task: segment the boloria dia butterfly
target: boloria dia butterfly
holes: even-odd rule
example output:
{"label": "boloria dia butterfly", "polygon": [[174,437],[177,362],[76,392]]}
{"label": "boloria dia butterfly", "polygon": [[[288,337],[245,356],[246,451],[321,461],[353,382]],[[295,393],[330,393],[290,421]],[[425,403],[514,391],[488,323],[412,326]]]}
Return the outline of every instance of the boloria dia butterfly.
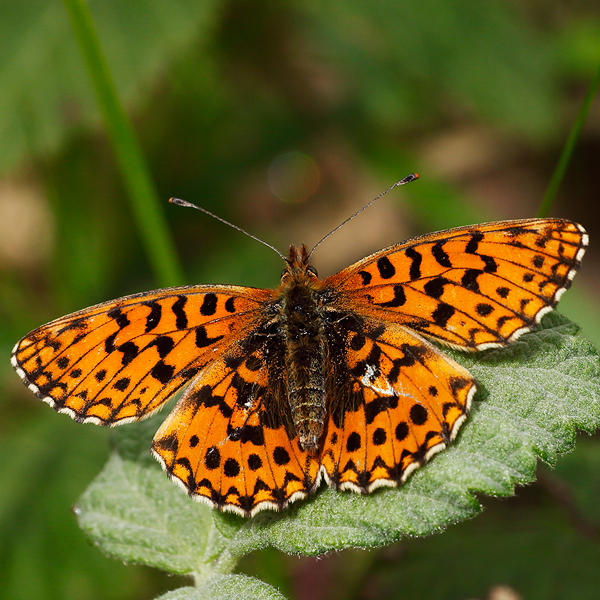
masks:
{"label": "boloria dia butterfly", "polygon": [[136,294],[79,311],[38,328],[15,345],[11,363],[28,388],[52,407],[78,421],[113,426],[142,419],[159,410],[178,389],[189,386],[154,437],[152,451],[167,473],[193,497],[217,508],[249,516],[265,509],[281,509],[317,490],[322,478],[335,489],[368,493],[381,486],[396,486],[451,442],[466,417],[476,388],[470,372],[443,354],[430,340],[469,352],[508,345],[533,327],[554,307],[575,276],[589,239],[581,225],[562,219],[532,219],[468,226],[426,235],[386,248],[323,280],[311,265],[306,247],[291,247],[279,288],[270,290],[224,285],[187,286]]}

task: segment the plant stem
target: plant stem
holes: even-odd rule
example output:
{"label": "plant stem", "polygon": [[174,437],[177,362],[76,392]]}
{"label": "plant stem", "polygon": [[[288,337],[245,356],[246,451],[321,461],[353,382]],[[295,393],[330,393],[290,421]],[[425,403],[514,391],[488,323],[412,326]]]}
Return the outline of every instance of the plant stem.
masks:
{"label": "plant stem", "polygon": [[600,68],[599,68],[591,83],[576,120],[571,130],[550,181],[538,211],[537,217],[546,217],[550,212],[552,204],[564,177],[565,172],[584,125],[593,100],[597,92],[600,82]]}
{"label": "plant stem", "polygon": [[133,128],[118,97],[115,86],[98,37],[86,0],[63,0],[70,17],[73,29],[95,90],[98,102],[103,115],[105,126],[119,165],[127,190],[136,223],[142,242],[159,285],[170,286],[181,284],[183,280],[182,273],[159,199],[158,195]]}

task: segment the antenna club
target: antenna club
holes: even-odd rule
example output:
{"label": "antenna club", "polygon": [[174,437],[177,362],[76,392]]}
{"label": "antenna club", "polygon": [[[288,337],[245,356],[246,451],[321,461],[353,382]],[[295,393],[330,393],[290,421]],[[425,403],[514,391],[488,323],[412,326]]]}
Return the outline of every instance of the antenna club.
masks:
{"label": "antenna club", "polygon": [[173,197],[169,199],[169,203],[177,205],[182,206],[192,207],[191,203],[188,202],[184,200],[174,197]]}
{"label": "antenna club", "polygon": [[397,185],[403,185],[411,182],[414,181],[420,177],[418,173],[411,173],[399,181]]}

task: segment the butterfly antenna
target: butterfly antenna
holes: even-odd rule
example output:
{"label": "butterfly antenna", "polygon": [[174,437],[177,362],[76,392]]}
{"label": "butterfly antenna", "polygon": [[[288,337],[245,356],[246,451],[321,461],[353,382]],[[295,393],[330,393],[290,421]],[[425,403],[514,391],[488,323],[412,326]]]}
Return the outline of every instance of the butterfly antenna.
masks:
{"label": "butterfly antenna", "polygon": [[288,259],[276,248],[263,240],[251,234],[240,227],[231,223],[224,219],[201,207],[181,199],[173,197],[169,199],[169,202],[176,205],[193,208],[198,210],[231,227],[235,229],[275,251],[285,262]]}
{"label": "butterfly antenna", "polygon": [[418,173],[412,173],[395,183],[387,189],[374,198],[359,210],[349,217],[325,236],[313,247],[309,254],[309,258],[317,247],[327,239],[334,233],[353,219],[384,195],[396,187],[402,185],[409,183],[419,178]]}

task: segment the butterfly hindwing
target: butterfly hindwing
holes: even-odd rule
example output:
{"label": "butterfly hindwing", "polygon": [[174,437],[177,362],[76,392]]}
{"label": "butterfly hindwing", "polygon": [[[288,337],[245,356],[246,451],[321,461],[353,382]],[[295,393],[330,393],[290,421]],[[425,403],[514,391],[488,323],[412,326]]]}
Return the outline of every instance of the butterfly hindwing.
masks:
{"label": "butterfly hindwing", "polygon": [[264,508],[281,509],[294,500],[306,497],[318,482],[319,466],[317,458],[300,449],[297,436],[291,427],[284,379],[278,369],[282,356],[276,346],[267,349],[265,341],[259,345],[246,339],[200,372],[156,434],[153,444],[153,451],[167,472],[194,497],[205,501],[212,506],[249,516]]}
{"label": "butterfly hindwing", "polygon": [[578,224],[558,219],[532,219],[493,223],[459,228],[427,235],[381,251],[357,263],[329,279],[330,284],[339,289],[344,302],[379,319],[397,322],[444,343],[466,350],[475,350],[504,345],[535,326],[546,312],[555,306],[575,275],[588,242],[588,236]]}
{"label": "butterfly hindwing", "polygon": [[412,471],[446,446],[455,436],[468,411],[475,388],[474,380],[464,368],[442,354],[425,339],[395,324],[384,326],[365,320],[363,328],[348,334],[345,366],[339,376],[350,382],[351,390],[344,390],[344,395],[355,399],[351,404],[332,395],[330,404],[342,403],[343,411],[332,408],[323,444],[322,461],[328,481],[337,488],[365,493],[384,485],[396,485],[404,481]]}
{"label": "butterfly hindwing", "polygon": [[13,365],[30,389],[59,412],[65,412],[78,421],[89,421],[104,425],[113,425],[146,417],[160,408],[165,401],[254,322],[267,292],[228,286],[191,286],[139,294],[95,306],[44,325],[18,342],[13,352]]}

